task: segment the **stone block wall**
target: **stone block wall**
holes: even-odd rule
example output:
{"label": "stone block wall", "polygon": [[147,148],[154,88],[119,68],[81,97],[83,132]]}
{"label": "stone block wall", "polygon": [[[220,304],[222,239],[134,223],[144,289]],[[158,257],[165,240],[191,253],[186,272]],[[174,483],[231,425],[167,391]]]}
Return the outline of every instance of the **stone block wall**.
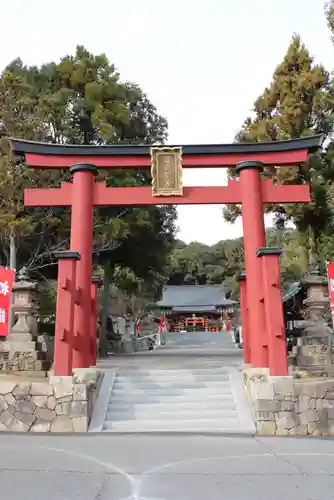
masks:
{"label": "stone block wall", "polygon": [[92,413],[94,384],[90,383],[78,383],[74,377],[50,377],[50,379],[42,382],[13,380],[0,380],[0,431],[25,432],[58,432],[62,433],[87,432]]}
{"label": "stone block wall", "polygon": [[301,435],[326,436],[334,436],[334,380],[297,380],[290,377],[246,377],[246,382],[258,435],[290,435],[297,436]]}

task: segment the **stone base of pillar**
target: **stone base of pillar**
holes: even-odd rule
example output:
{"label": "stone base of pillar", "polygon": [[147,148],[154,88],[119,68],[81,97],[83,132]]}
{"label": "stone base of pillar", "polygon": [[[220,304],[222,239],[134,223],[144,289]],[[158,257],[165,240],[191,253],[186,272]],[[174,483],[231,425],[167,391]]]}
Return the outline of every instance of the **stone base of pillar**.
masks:
{"label": "stone base of pillar", "polygon": [[256,377],[254,378],[261,377],[269,377],[270,373],[269,368],[257,368],[251,367],[245,370],[245,371],[249,377]]}
{"label": "stone base of pillar", "polygon": [[[42,346],[39,342],[32,340],[32,335],[20,334],[11,334],[4,342],[0,342],[0,372],[42,372],[46,373],[50,369],[51,363],[47,352],[43,352]],[[23,340],[24,336],[27,339]]]}
{"label": "stone base of pillar", "polygon": [[242,367],[243,371],[249,371],[252,367],[251,363],[243,363]]}
{"label": "stone base of pillar", "polygon": [[333,374],[333,348],[331,344],[331,331],[329,327],[322,326],[320,334],[319,336],[319,328],[315,327],[310,327],[304,330],[306,335],[297,339],[297,345],[293,347],[293,348],[290,358],[291,367],[297,376],[299,372],[305,372],[313,376],[327,376]]}
{"label": "stone base of pillar", "polygon": [[[11,343],[11,345],[5,347],[10,349],[4,351],[0,351],[0,372],[27,372],[31,371],[32,373],[37,372],[42,372],[46,373],[49,369],[51,364],[49,360],[45,359],[45,353],[37,351],[34,346],[28,345],[26,351],[20,342],[19,346],[15,346],[15,343]],[[32,344],[36,344],[33,341]]]}

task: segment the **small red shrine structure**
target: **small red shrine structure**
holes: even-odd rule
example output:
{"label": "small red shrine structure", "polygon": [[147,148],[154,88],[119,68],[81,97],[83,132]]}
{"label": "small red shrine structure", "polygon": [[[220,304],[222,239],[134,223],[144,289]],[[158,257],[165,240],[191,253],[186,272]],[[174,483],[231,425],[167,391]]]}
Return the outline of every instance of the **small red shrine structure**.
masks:
{"label": "small red shrine structure", "polygon": [[[134,206],[188,204],[242,204],[242,210],[246,275],[246,280],[241,282],[241,303],[245,352],[245,361],[255,367],[269,367],[271,375],[287,375],[287,361],[279,277],[279,250],[266,248],[263,204],[269,203],[306,203],[310,201],[309,187],[305,185],[276,185],[270,180],[261,178],[261,171],[264,166],[282,167],[301,164],[308,159],[308,155],[321,147],[324,139],[322,135],[288,141],[244,143],[225,145],[197,145],[152,147],[147,145],[129,146],[84,146],[48,144],[12,139],[11,144],[14,154],[21,156],[29,167],[38,169],[69,168],[74,181],[62,184],[60,188],[30,189],[25,190],[25,206],[71,206],[71,228],[70,251],[59,255],[58,287],[54,369],[56,375],[71,375],[73,367],[87,367],[95,363],[94,344],[96,317],[92,288],[92,223],[94,206]],[[207,168],[211,167],[235,167],[239,175],[239,180],[229,180],[226,187],[182,187],[182,168]],[[107,187],[105,182],[94,182],[98,169],[152,168],[152,187]]]}
{"label": "small red shrine structure", "polygon": [[161,300],[156,305],[161,309],[161,315],[164,325],[167,330],[172,332],[191,331],[205,331],[209,332],[222,331],[224,322],[228,331],[228,312],[232,313],[236,302],[227,298],[223,287],[216,285],[168,285],[164,288]]}

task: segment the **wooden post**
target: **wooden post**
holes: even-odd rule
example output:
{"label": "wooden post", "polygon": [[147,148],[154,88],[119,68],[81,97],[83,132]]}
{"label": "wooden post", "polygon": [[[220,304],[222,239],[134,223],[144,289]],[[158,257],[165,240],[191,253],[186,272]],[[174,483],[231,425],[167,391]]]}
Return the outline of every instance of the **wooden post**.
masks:
{"label": "wooden post", "polygon": [[266,344],[265,319],[264,309],[262,300],[263,294],[262,287],[261,264],[257,258],[256,253],[258,249],[265,246],[265,232],[261,172],[263,167],[262,163],[254,161],[246,161],[236,164],[236,170],[240,174],[244,244],[245,263],[247,279],[246,283],[249,318],[249,338],[251,342],[252,367],[257,368],[268,368],[268,348]]}
{"label": "wooden post", "polygon": [[79,292],[79,301],[75,304],[74,325],[74,333],[75,339],[73,357],[73,368],[84,368],[90,366],[90,337],[89,333],[90,325],[91,295],[92,267],[93,216],[94,177],[97,173],[97,169],[95,165],[85,164],[75,164],[70,168],[70,172],[73,176],[72,202],[71,219],[71,248],[79,251],[81,258],[76,271],[76,285]]}
{"label": "wooden post", "polygon": [[279,258],[283,251],[278,248],[261,248],[256,251],[262,266],[262,276],[264,300],[264,305],[268,343],[269,367],[271,376],[288,376],[288,371],[287,350],[285,334],[284,318],[280,282],[280,273]]}
{"label": "wooden post", "polygon": [[63,252],[58,252],[54,255],[59,259],[58,264],[58,279],[56,309],[55,342],[54,347],[54,375],[61,376],[72,376],[73,354],[73,340],[74,312],[74,307],[76,292],[76,265],[80,258],[80,253],[71,251],[65,251]]}

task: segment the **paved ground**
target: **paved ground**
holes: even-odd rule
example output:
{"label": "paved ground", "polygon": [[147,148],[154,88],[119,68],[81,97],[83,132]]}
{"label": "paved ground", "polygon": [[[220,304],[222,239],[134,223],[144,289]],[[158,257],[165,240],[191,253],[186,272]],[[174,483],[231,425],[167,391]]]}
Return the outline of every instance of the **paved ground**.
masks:
{"label": "paved ground", "polygon": [[333,440],[280,438],[269,439],[185,436],[81,436],[66,437],[54,436],[27,436],[0,435],[0,500],[189,500],[334,500],[334,445]]}
{"label": "paved ground", "polygon": [[[8,435],[0,434],[0,500],[221,500],[334,500],[334,440],[294,438],[268,438],[167,435],[102,435],[66,436]],[[173,356],[148,353],[137,356],[117,358],[102,363],[106,368],[148,365],[170,367],[190,365],[200,366],[235,365],[241,362],[239,354],[216,356],[210,353],[211,348],[208,344],[205,356],[191,355],[186,346],[181,356]]]}
{"label": "paved ground", "polygon": [[105,369],[122,368],[126,369],[139,367],[168,369],[185,368],[217,367],[228,366],[241,366],[243,358],[243,351],[237,348],[233,342],[229,333],[223,332],[190,332],[188,333],[173,333],[165,334],[167,341],[165,345],[153,351],[147,351],[124,355],[112,356],[106,360],[99,360],[98,366]]}

